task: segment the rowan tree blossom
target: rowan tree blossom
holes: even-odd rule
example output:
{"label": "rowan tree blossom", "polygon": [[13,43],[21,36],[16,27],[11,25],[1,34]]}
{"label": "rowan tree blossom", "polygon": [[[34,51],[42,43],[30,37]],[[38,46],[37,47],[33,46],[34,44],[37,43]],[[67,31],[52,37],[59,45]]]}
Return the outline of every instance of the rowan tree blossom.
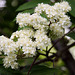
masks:
{"label": "rowan tree blossom", "polygon": [[[38,5],[35,9],[33,14],[27,13],[18,13],[18,15],[16,17],[16,23],[20,24],[19,25],[19,28],[24,28],[20,30],[13,33],[12,34],[10,38],[7,38],[3,36],[0,36],[0,52],[4,53],[5,57],[3,60],[5,68],[6,67],[10,67],[10,65],[12,69],[18,68],[18,64],[19,65],[17,61],[17,60],[19,57],[20,55],[21,59],[23,56],[23,58],[28,57],[32,57],[36,55],[37,53],[37,49],[41,50],[41,51],[51,44],[51,39],[55,39],[59,38],[63,36],[65,32],[65,29],[67,29],[71,26],[70,17],[65,14],[71,10],[71,8],[68,2],[64,1],[59,3],[54,3],[56,4],[52,6],[48,4],[42,4],[44,3],[38,4]],[[43,13],[46,17],[42,16]],[[26,28],[27,27],[29,28]]]}
{"label": "rowan tree blossom", "polygon": [[35,43],[37,47],[37,48],[42,50],[43,49],[47,49],[45,48],[51,44],[50,39],[49,37],[48,39],[48,37],[44,31],[42,30],[37,30],[34,36],[36,40],[35,39]]}
{"label": "rowan tree blossom", "polygon": [[[41,4],[38,4],[38,6],[35,8],[35,13],[37,13],[38,15],[41,15],[43,12],[47,17],[51,23],[50,25],[50,30],[52,33],[50,35],[52,35],[51,37],[52,37],[52,39],[60,38],[64,34],[65,31],[65,27],[68,29],[71,26],[70,18],[65,14],[71,10],[71,8],[68,2],[64,1],[63,2],[60,2],[60,3],[58,2],[58,3],[55,3],[55,5],[52,6],[48,4],[43,4],[42,2]],[[54,38],[54,37],[52,37],[53,36],[55,35],[56,37]],[[58,33],[58,34],[57,34]],[[53,35],[52,34],[53,34]]]}
{"label": "rowan tree blossom", "polygon": [[6,36],[0,36],[0,51],[4,53],[5,57],[3,60],[3,62],[5,67],[10,67],[11,65],[12,70],[14,68],[18,68],[18,63],[16,62],[17,58],[17,55],[14,53],[18,51],[17,47],[14,41],[10,39],[5,37]]}
{"label": "rowan tree blossom", "polygon": [[46,18],[44,18],[40,16],[36,13],[33,14],[29,16],[29,13],[19,13],[16,18],[17,22],[17,24],[18,22],[20,27],[29,26],[34,27],[36,29],[41,29],[48,25],[49,24]]}

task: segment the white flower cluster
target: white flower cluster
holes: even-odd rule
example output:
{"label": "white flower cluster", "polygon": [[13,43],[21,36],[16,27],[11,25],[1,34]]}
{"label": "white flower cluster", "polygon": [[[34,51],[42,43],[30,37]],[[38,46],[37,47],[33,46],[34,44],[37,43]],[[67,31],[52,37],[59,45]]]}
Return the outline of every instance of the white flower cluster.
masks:
{"label": "white flower cluster", "polygon": [[57,3],[54,4],[56,5],[51,6],[48,4],[42,4],[44,3],[38,4],[38,5],[35,9],[35,13],[40,14],[43,12],[44,12],[48,15],[46,16],[50,18],[56,16],[57,18],[59,14],[60,16],[66,13],[67,11],[68,13],[71,9],[71,8],[68,3],[69,2],[64,1],[63,2]]}
{"label": "white flower cluster", "polygon": [[49,37],[48,39],[48,37],[44,31],[42,30],[37,30],[35,33],[34,38],[35,36],[36,40],[35,43],[38,49],[42,49],[41,50],[46,48],[46,46],[49,46],[51,44],[50,39]]}
{"label": "white flower cluster", "polygon": [[12,39],[13,41],[14,37],[19,38],[31,37],[35,34],[34,33],[32,29],[25,29],[23,30],[17,31],[13,33],[12,34],[10,38],[11,39]]}
{"label": "white flower cluster", "polygon": [[48,25],[49,24],[47,20],[47,19],[44,18],[40,16],[36,13],[35,13],[31,15],[28,13],[19,13],[16,18],[17,23],[19,23],[19,26],[22,27],[27,26],[31,26],[35,28],[36,29],[41,29]]}
{"label": "white flower cluster", "polygon": [[34,33],[32,29],[27,29],[29,30],[25,29],[23,30],[17,31],[13,33],[10,39],[12,39],[12,40],[16,38],[17,38],[16,45],[18,46],[19,50],[21,50],[21,48],[24,53],[22,54],[25,54],[26,57],[30,57],[34,55],[35,55],[36,49],[35,43],[33,42],[31,38],[33,37]]}
{"label": "white flower cluster", "polygon": [[[17,68],[18,68],[17,58],[18,58],[18,53],[20,53],[19,55],[25,57],[32,57],[36,55],[36,49],[38,49],[42,50],[46,48],[47,45],[48,47],[51,43],[50,39],[54,37],[55,35],[56,37],[54,38],[58,38],[61,37],[64,33],[65,28],[66,28],[70,27],[71,23],[70,24],[70,19],[66,14],[67,12],[71,10],[71,8],[68,3],[69,2],[62,1],[64,2],[59,3],[55,3],[55,5],[53,6],[48,5],[50,4],[42,4],[44,3],[38,4],[38,5],[35,9],[35,13],[31,15],[29,14],[31,13],[19,13],[16,18],[16,21],[19,25],[19,27],[25,27],[27,26],[32,28],[25,28],[19,31],[17,31],[13,33],[12,34],[9,40],[8,38],[7,38],[3,36],[0,36],[0,52],[4,52],[4,55],[6,55],[3,61],[4,61],[4,66],[6,67],[10,67],[10,65],[12,69]],[[40,15],[43,13],[46,13],[44,14],[48,17],[46,18]],[[48,32],[49,31],[51,32]]]}
{"label": "white flower cluster", "polygon": [[[71,10],[71,8],[68,3],[69,2],[63,1],[63,2],[57,3],[54,4],[56,5],[51,6],[48,4],[42,4],[44,3],[38,4],[38,5],[35,9],[35,13],[37,13],[39,15],[43,13],[45,13],[47,17],[50,21],[51,22],[50,27],[50,31],[51,29],[52,34],[56,36],[56,38],[60,38],[64,33],[65,28],[67,28],[71,26],[70,18],[65,14]],[[52,35],[51,36],[52,38]]]}
{"label": "white flower cluster", "polygon": [[[53,38],[54,34],[56,36],[55,39],[58,38],[59,38],[64,34],[65,30],[65,28],[67,28],[71,26],[70,18],[65,14],[71,10],[71,8],[68,2],[64,1],[62,2],[58,3],[54,3],[56,4],[52,6],[48,4],[42,4],[44,3],[38,4],[38,5],[35,9],[34,13],[35,11],[35,13],[31,15],[29,14],[31,13],[19,13],[16,18],[17,22],[18,24],[19,22],[19,26],[22,27],[27,26],[31,26],[35,29],[42,29],[47,28],[48,29],[49,28],[53,35],[50,35],[53,40],[54,36]],[[43,13],[47,16],[47,19],[41,16],[42,12]],[[51,22],[50,26],[48,26],[50,22]]]}
{"label": "white flower cluster", "polygon": [[[22,54],[25,54],[26,57],[30,57],[35,55],[36,49],[37,48],[42,50],[42,49],[46,48],[46,46],[50,45],[50,38],[48,38],[48,37],[44,31],[45,30],[40,29],[42,30],[36,30],[34,33],[32,29],[26,30],[28,29],[24,29],[24,30],[17,31],[12,34],[11,39],[13,40],[16,36],[18,40],[17,39],[16,44],[20,50],[21,48],[24,53]],[[39,37],[39,35],[40,35],[40,36]]]}
{"label": "white flower cluster", "polygon": [[17,47],[15,43],[16,42],[12,42],[14,41],[3,36],[0,36],[0,52],[3,52],[5,56],[4,61],[3,59],[4,63],[5,68],[6,67],[10,67],[10,65],[12,69],[17,68],[18,68],[18,63],[16,62],[17,58],[16,59],[17,55],[14,53],[17,52]]}

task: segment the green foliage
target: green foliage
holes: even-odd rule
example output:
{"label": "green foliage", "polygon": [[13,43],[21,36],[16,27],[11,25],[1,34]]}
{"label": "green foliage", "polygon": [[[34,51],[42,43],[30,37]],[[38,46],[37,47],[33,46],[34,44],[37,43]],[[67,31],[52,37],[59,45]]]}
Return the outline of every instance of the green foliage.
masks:
{"label": "green foliage", "polygon": [[15,36],[13,40],[14,42],[18,41],[18,38]]}
{"label": "green foliage", "polygon": [[22,73],[18,70],[13,70],[10,68],[6,68],[2,66],[4,65],[0,65],[0,75],[22,75]]}
{"label": "green foliage", "polygon": [[30,8],[35,8],[36,7],[38,3],[50,3],[50,0],[33,0],[31,1],[30,1],[26,3],[25,3],[19,7],[16,11],[22,11],[28,9],[30,10]]}
{"label": "green foliage", "polygon": [[0,58],[0,65],[3,64],[2,58]]}
{"label": "green foliage", "polygon": [[58,75],[59,71],[60,72],[58,69],[52,68],[48,69],[50,68],[44,68],[37,70],[33,71],[30,75],[52,75],[57,74]]}
{"label": "green foliage", "polygon": [[18,27],[18,31],[22,30],[26,28],[29,29],[33,27],[30,26],[26,26],[22,27]]}
{"label": "green foliage", "polygon": [[[45,66],[41,65],[36,65],[34,66],[33,66],[31,70],[30,75],[54,75],[54,73],[57,75],[61,75],[62,73],[63,72],[59,69],[53,68],[49,68]],[[25,67],[22,71],[26,74],[28,71],[30,67],[31,66],[25,66]]]}
{"label": "green foliage", "polygon": [[[51,3],[50,0],[34,0],[30,1],[26,3],[22,4],[24,5],[19,6],[19,8],[15,11],[21,11],[26,10],[23,12],[28,12],[33,13],[34,8],[36,7],[38,3]],[[65,0],[69,2],[72,8],[71,12],[70,13],[71,15],[75,17],[75,13],[74,15],[75,11],[75,0]],[[32,10],[32,8],[33,8],[33,9]]]}
{"label": "green foliage", "polygon": [[70,4],[72,9],[70,13],[71,15],[75,17],[75,0],[65,0],[68,1]]}
{"label": "green foliage", "polygon": [[67,35],[75,40],[75,32],[72,32]]}
{"label": "green foliage", "polygon": [[40,13],[40,15],[48,20],[49,20],[47,16],[43,11],[41,15]]}
{"label": "green foliage", "polygon": [[34,9],[31,9],[23,11],[23,13],[28,13],[32,14],[34,11]]}

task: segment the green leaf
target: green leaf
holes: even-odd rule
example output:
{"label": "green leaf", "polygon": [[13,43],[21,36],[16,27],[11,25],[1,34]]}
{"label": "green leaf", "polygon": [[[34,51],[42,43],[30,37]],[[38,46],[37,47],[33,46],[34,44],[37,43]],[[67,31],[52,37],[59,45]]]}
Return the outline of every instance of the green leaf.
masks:
{"label": "green leaf", "polygon": [[73,16],[69,13],[68,14],[70,17],[72,24],[72,25],[75,24],[75,17]]}
{"label": "green leaf", "polygon": [[23,13],[28,13],[32,14],[34,11],[34,9],[31,9],[23,11]]}
{"label": "green leaf", "polygon": [[68,1],[71,6],[72,10],[71,10],[70,14],[75,17],[75,0],[65,0]]}
{"label": "green leaf", "polygon": [[40,15],[48,20],[49,20],[47,16],[43,11],[41,15],[40,13]]}
{"label": "green leaf", "polygon": [[60,71],[60,70],[53,68],[43,68],[40,70],[41,69],[37,70],[36,70],[30,73],[32,74],[29,75],[55,75],[53,74],[59,75]]}
{"label": "green leaf", "polygon": [[[41,65],[37,65],[33,66],[30,72],[30,75],[54,75],[55,72],[56,75],[60,75],[62,71],[58,69],[54,68],[49,68],[45,66]],[[27,66],[22,70],[26,73],[27,73],[30,67],[31,66]]]}
{"label": "green leaf", "polygon": [[16,20],[16,18],[14,18],[12,22],[15,22]]}
{"label": "green leaf", "polygon": [[75,24],[73,24],[69,27],[72,28],[74,28],[75,26]]}
{"label": "green leaf", "polygon": [[4,66],[2,65],[0,65],[0,75],[22,75],[22,73],[18,70],[13,70],[10,68],[4,68]]}
{"label": "green leaf", "polygon": [[[32,63],[34,59],[34,57],[30,57],[26,58],[22,59],[23,58],[19,59],[18,60],[19,66],[23,66],[32,64]],[[26,70],[26,69],[25,68],[25,70]]]}
{"label": "green leaf", "polygon": [[32,0],[30,1],[26,3],[25,3],[19,7],[16,11],[21,11],[32,8],[36,7],[38,3],[50,3],[50,0]]}
{"label": "green leaf", "polygon": [[13,40],[14,42],[18,41],[18,38],[15,36]]}
{"label": "green leaf", "polygon": [[74,39],[75,41],[75,32],[72,32],[67,35],[68,36]]}
{"label": "green leaf", "polygon": [[26,28],[28,28],[29,29],[33,27],[29,26],[25,26],[23,27],[18,27],[18,31],[22,30]]}

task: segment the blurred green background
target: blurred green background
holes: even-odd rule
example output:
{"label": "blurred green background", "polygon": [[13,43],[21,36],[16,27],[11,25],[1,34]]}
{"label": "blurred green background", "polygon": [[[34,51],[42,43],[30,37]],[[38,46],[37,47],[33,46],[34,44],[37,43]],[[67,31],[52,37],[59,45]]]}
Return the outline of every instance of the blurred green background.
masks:
{"label": "blurred green background", "polygon": [[12,32],[16,31],[18,27],[18,26],[15,21],[14,23],[13,21],[15,18],[18,12],[16,12],[16,10],[19,6],[28,1],[29,0],[0,0],[0,35],[6,35],[4,36],[10,37]]}

